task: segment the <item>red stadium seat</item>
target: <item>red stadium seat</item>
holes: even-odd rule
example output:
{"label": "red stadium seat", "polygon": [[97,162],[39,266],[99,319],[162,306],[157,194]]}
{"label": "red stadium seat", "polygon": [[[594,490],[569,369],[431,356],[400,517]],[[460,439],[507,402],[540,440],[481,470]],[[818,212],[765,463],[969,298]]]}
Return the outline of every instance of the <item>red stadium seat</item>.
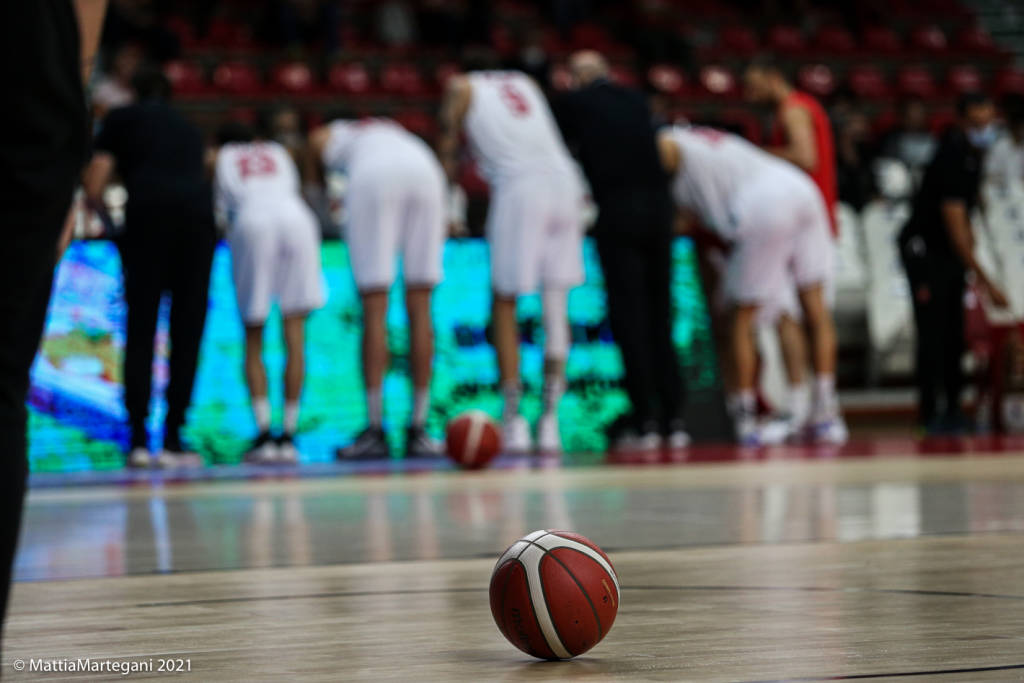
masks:
{"label": "red stadium seat", "polygon": [[427,89],[419,69],[415,65],[408,63],[391,63],[386,65],[381,69],[379,77],[382,89],[389,94],[411,96],[419,96],[425,94]]}
{"label": "red stadium seat", "polygon": [[739,93],[739,86],[735,75],[728,68],[718,65],[708,65],[701,69],[699,77],[700,85],[710,95],[718,97],[736,97]]}
{"label": "red stadium seat", "polygon": [[610,76],[612,81],[621,85],[632,87],[638,85],[639,81],[636,74],[632,68],[622,65],[612,65],[610,68]]}
{"label": "red stadium seat", "polygon": [[254,43],[251,28],[245,23],[232,21],[224,17],[215,17],[209,24],[204,42],[209,46],[236,50],[252,48]]}
{"label": "red stadium seat", "polygon": [[760,47],[758,39],[753,30],[747,26],[734,25],[721,28],[718,37],[718,47],[723,49],[732,55],[747,56],[754,54]]}
{"label": "red stadium seat", "polygon": [[996,74],[994,81],[996,94],[1003,95],[1010,93],[1020,94],[1024,95],[1024,69],[1015,68],[1009,67]]}
{"label": "red stadium seat", "polygon": [[945,109],[933,113],[929,120],[929,126],[933,133],[940,134],[957,121],[957,115],[953,110]]}
{"label": "red stadium seat", "polygon": [[810,64],[801,68],[797,76],[798,85],[801,89],[818,97],[828,97],[834,92],[837,86],[835,75],[826,64]]}
{"label": "red stadium seat", "polygon": [[852,68],[848,75],[848,84],[853,93],[859,97],[869,99],[885,98],[891,95],[890,87],[884,74],[876,67],[869,65],[860,65]]}
{"label": "red stadium seat", "polygon": [[424,111],[416,110],[411,110],[398,113],[394,116],[394,120],[410,131],[423,138],[429,140],[433,138],[437,131],[437,125],[435,119]]}
{"label": "red stadium seat", "polygon": [[297,61],[291,61],[276,65],[271,72],[271,85],[278,91],[294,94],[310,94],[315,90],[316,80],[312,71],[306,63]]}
{"label": "red stadium seat", "polygon": [[786,25],[778,25],[773,27],[768,31],[767,38],[767,42],[770,49],[781,53],[790,54],[795,54],[803,52],[806,48],[806,41],[802,32],[798,27]]}
{"label": "red stadium seat", "polygon": [[571,41],[572,48],[576,50],[583,49],[593,49],[605,52],[614,42],[608,34],[605,28],[599,25],[589,23],[577,24],[572,30]]}
{"label": "red stadium seat", "polygon": [[448,80],[453,76],[461,72],[461,70],[458,64],[451,62],[442,62],[436,66],[433,72],[433,78],[435,87],[440,91],[444,89],[447,85]]}
{"label": "red stadium seat", "polygon": [[372,89],[372,80],[369,73],[363,64],[358,62],[350,62],[348,63],[336,63],[329,68],[327,78],[328,85],[332,90],[351,95],[367,95]]}
{"label": "red stadium seat", "polygon": [[175,94],[180,95],[192,95],[201,94],[208,91],[208,84],[206,83],[202,67],[196,62],[184,60],[175,60],[165,63],[163,71],[171,84]]}
{"label": "red stadium seat", "polygon": [[242,96],[250,96],[258,94],[262,91],[262,79],[258,70],[251,64],[241,61],[227,61],[219,64],[214,71],[212,80],[216,88],[220,91]]}
{"label": "red stadium seat", "polygon": [[183,47],[190,48],[196,44],[196,39],[192,22],[183,17],[177,16],[172,16],[165,19],[164,24],[165,28],[172,32],[178,39]]}
{"label": "red stadium seat", "polygon": [[916,97],[927,99],[936,96],[937,89],[931,73],[923,67],[917,66],[911,66],[902,68],[897,75],[897,82],[900,92],[903,96]]}
{"label": "red stadium seat", "polygon": [[902,48],[902,42],[899,36],[890,28],[882,26],[872,26],[864,29],[862,36],[862,41],[865,48],[871,52],[878,53],[893,54],[899,52]]}
{"label": "red stadium seat", "polygon": [[856,47],[856,42],[852,34],[844,28],[839,26],[825,26],[820,29],[815,36],[813,42],[815,48],[821,52],[831,54],[845,54],[854,51]]}
{"label": "red stadium seat", "polygon": [[915,48],[925,51],[935,53],[945,51],[948,47],[948,42],[944,33],[938,26],[929,24],[917,27],[911,31],[910,36],[911,45]]}
{"label": "red stadium seat", "polygon": [[954,39],[954,44],[957,49],[967,52],[979,54],[995,53],[998,49],[989,34],[983,29],[977,26],[970,26],[962,29],[957,33]]}
{"label": "red stadium seat", "polygon": [[677,67],[667,64],[655,64],[648,70],[647,77],[648,83],[657,91],[667,95],[676,96],[682,95],[687,90],[687,79],[685,73]]}
{"label": "red stadium seat", "polygon": [[972,65],[961,64],[952,66],[947,73],[946,84],[949,91],[953,94],[957,95],[969,92],[981,92],[983,85],[983,80],[979,71]]}

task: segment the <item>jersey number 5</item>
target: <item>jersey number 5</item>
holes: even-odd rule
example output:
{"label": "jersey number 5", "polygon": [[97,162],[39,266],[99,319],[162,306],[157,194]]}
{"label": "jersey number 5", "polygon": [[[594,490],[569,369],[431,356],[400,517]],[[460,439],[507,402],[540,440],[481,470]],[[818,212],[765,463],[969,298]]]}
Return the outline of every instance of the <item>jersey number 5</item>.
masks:
{"label": "jersey number 5", "polygon": [[526,116],[529,112],[529,103],[522,93],[511,83],[504,83],[499,86],[499,91],[502,99],[515,116]]}
{"label": "jersey number 5", "polygon": [[238,158],[238,165],[241,178],[244,180],[251,176],[271,175],[275,172],[276,166],[273,158],[268,154],[260,150],[254,150],[243,155]]}

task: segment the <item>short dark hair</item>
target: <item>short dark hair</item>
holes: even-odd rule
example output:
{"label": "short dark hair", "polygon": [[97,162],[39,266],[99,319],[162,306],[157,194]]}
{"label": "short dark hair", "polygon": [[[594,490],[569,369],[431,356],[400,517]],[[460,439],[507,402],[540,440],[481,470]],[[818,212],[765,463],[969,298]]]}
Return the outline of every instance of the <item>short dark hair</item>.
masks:
{"label": "short dark hair", "polygon": [[970,108],[977,106],[992,103],[992,98],[986,94],[979,92],[968,92],[960,95],[957,100],[956,105],[956,112],[958,116],[965,116]]}
{"label": "short dark hair", "polygon": [[763,52],[754,56],[748,64],[748,68],[752,68],[768,72],[774,72],[786,77],[786,73],[775,54],[768,52]]}
{"label": "short dark hair", "polygon": [[234,143],[250,142],[255,138],[252,130],[249,126],[242,122],[237,120],[230,120],[223,123],[219,128],[217,132],[217,141],[219,145]]}
{"label": "short dark hair", "polygon": [[138,101],[142,102],[154,100],[170,100],[172,92],[171,83],[164,73],[157,67],[152,65],[142,65],[132,80],[132,86]]}

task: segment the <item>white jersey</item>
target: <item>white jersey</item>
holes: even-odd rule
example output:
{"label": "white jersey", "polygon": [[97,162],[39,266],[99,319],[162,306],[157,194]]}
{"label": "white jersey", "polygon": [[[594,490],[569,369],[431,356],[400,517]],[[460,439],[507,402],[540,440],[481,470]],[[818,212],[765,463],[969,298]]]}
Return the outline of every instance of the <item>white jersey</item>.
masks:
{"label": "white jersey", "polygon": [[677,203],[693,210],[707,227],[727,239],[733,240],[737,228],[733,202],[740,192],[763,173],[780,174],[784,176],[797,175],[796,168],[762,150],[739,136],[712,128],[696,127],[672,127],[669,134],[681,150],[681,167],[672,182],[673,197]]}
{"label": "white jersey", "polygon": [[330,134],[322,154],[322,160],[326,167],[337,172],[346,173],[349,177],[363,169],[378,167],[385,171],[391,170],[396,172],[409,166],[420,167],[424,164],[434,166],[439,164],[431,149],[419,138],[394,121],[384,118],[368,118],[359,120],[335,120],[329,124]]}
{"label": "white jersey", "polygon": [[220,150],[217,157],[215,177],[216,199],[218,210],[231,219],[236,216],[244,205],[252,201],[279,200],[283,197],[301,199],[299,174],[292,158],[283,146],[275,142],[227,143]]}
{"label": "white jersey", "polygon": [[467,74],[471,88],[471,99],[464,123],[470,146],[483,174],[493,186],[510,180],[547,172],[572,173],[571,159],[547,102],[537,85],[523,73],[515,71],[484,71]]}
{"label": "white jersey", "polygon": [[1012,190],[1016,192],[1024,191],[1024,143],[1016,143],[1010,135],[1006,134],[997,141],[988,152],[985,160],[984,173],[986,181],[993,184],[1001,190]]}

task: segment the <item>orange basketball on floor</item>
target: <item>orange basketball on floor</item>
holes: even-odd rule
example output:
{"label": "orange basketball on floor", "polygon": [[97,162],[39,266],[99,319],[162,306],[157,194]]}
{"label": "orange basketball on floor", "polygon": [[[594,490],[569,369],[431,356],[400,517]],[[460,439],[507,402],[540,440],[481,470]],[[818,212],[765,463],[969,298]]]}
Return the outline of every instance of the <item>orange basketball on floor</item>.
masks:
{"label": "orange basketball on floor", "polygon": [[501,447],[501,439],[498,427],[488,414],[479,410],[472,410],[461,414],[449,422],[446,432],[446,451],[449,457],[463,469],[479,469],[487,466],[498,453]]}
{"label": "orange basketball on floor", "polygon": [[490,603],[493,617],[504,636],[519,649],[540,659],[568,659],[588,651],[604,638],[615,620],[619,598],[617,575],[606,554],[587,538],[571,532],[539,530],[526,536],[509,547],[500,558],[492,574],[490,586]]}

